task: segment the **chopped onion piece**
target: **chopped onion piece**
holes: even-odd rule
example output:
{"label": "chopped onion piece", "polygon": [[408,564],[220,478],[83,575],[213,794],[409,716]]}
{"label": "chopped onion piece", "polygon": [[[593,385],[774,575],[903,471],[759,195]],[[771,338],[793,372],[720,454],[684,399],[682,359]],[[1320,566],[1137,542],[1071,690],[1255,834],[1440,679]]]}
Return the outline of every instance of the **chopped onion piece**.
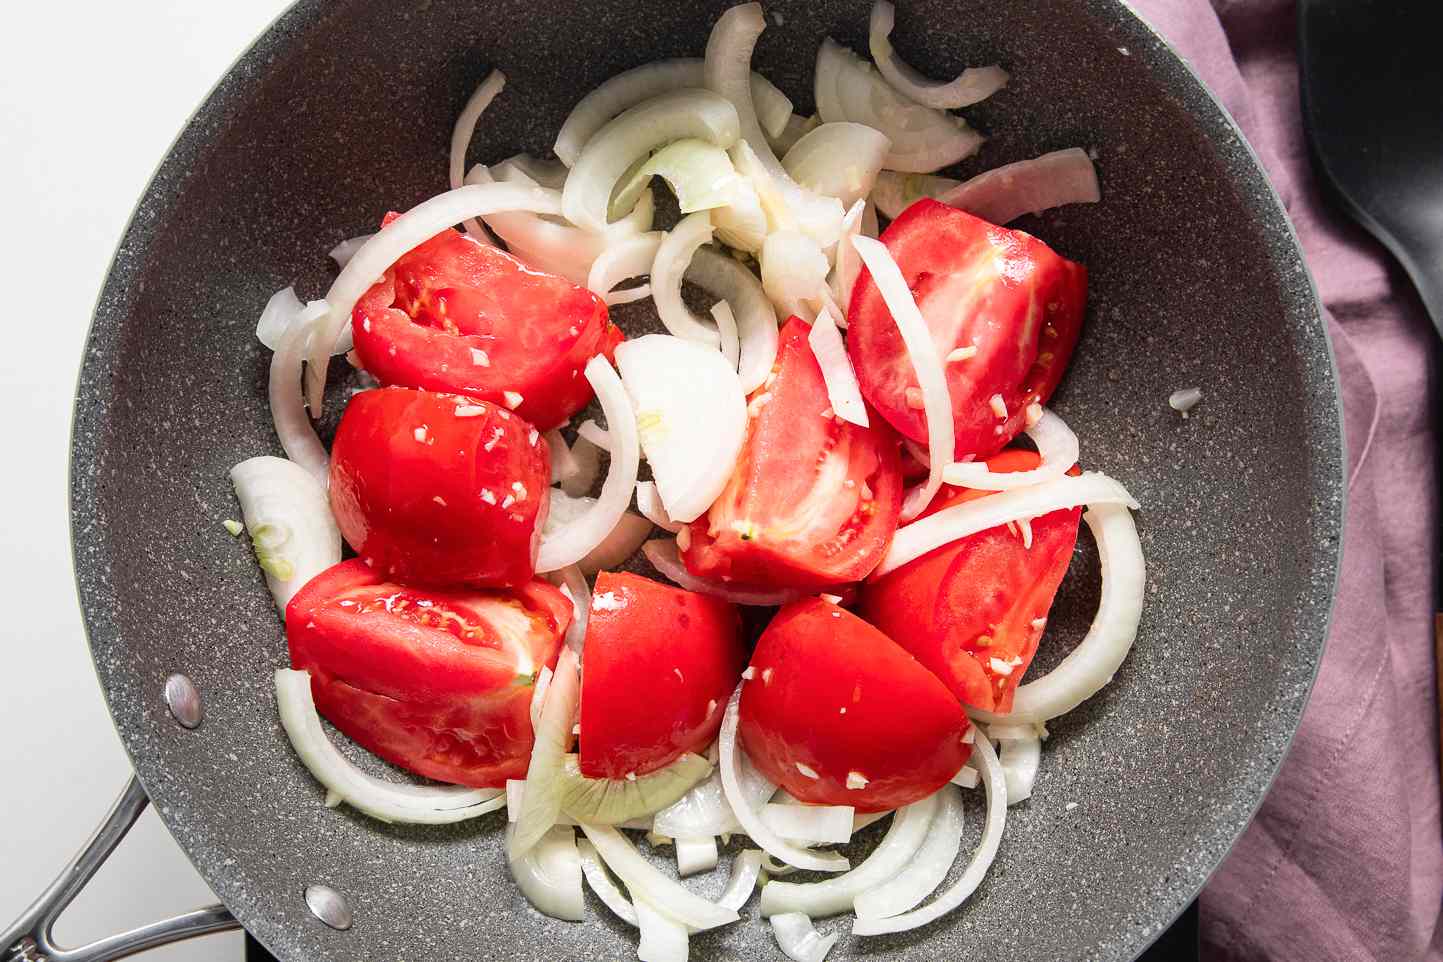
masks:
{"label": "chopped onion piece", "polygon": [[1069,148],[995,168],[978,175],[942,194],[938,200],[995,224],[1005,224],[1024,215],[1068,204],[1098,202],[1101,198],[1095,167],[1086,151],[1079,148]]}
{"label": "chopped onion piece", "polygon": [[680,212],[684,214],[725,206],[731,204],[740,179],[726,151],[706,141],[688,138],[675,141],[663,147],[645,161],[637,171],[619,184],[609,203],[609,216],[614,219],[622,216],[633,207],[653,176],[659,176],[666,180],[678,202]]}
{"label": "chopped onion piece", "polygon": [[979,885],[996,855],[1006,822],[1007,797],[1006,786],[998,760],[989,742],[978,738],[973,757],[981,762],[980,770],[987,795],[988,807],[981,840],[962,876],[934,901],[919,909],[883,919],[859,917],[853,924],[853,934],[866,936],[911,930],[939,919],[963,903]]}
{"label": "chopped onion piece", "polygon": [[836,932],[824,937],[817,932],[808,916],[801,913],[785,913],[771,916],[770,923],[779,946],[786,956],[795,962],[822,962],[840,937]]}
{"label": "chopped onion piece", "polygon": [[950,784],[939,789],[940,805],[921,847],[903,870],[887,881],[861,894],[856,898],[854,907],[858,918],[882,918],[900,914],[913,908],[933,893],[946,878],[959,850],[964,819],[964,811],[960,792]]}
{"label": "chopped onion piece", "polygon": [[808,320],[817,313],[817,300],[825,288],[829,265],[825,254],[813,238],[799,231],[777,230],[767,236],[760,255],[760,264],[763,289],[782,315],[798,315]]}
{"label": "chopped onion piece", "polygon": [[833,269],[829,279],[832,295],[841,327],[846,328],[846,309],[850,304],[852,291],[861,266],[860,260],[851,239],[863,233],[862,224],[867,207],[866,201],[857,201],[849,209],[843,220],[840,236],[835,249]]}
{"label": "chopped onion piece", "polygon": [[561,782],[562,811],[579,823],[624,825],[638,819],[649,820],[652,814],[674,803],[711,774],[713,767],[704,757],[688,752],[664,766],[640,776],[633,775],[625,779],[589,778],[582,775],[577,755],[565,755],[560,776]]}
{"label": "chopped onion piece", "polygon": [[792,912],[802,912],[814,918],[828,916],[851,910],[856,897],[898,874],[911,862],[922,845],[940,805],[939,797],[935,794],[898,810],[883,839],[867,858],[853,870],[837,877],[814,883],[798,883],[770,882],[762,891],[761,910],[764,916]]}
{"label": "chopped onion piece", "polygon": [[908,206],[925,197],[936,199],[962,184],[957,179],[928,174],[904,173],[884,169],[878,176],[870,197],[880,212],[892,220],[898,217]]}
{"label": "chopped onion piece", "polygon": [[868,427],[868,417],[855,372],[830,309],[825,309],[818,314],[808,337],[809,344],[821,369],[831,407],[835,414],[845,420],[863,427]]}
{"label": "chopped onion piece", "polygon": [[336,263],[338,268],[344,268],[354,254],[371,238],[374,234],[365,234],[343,240],[337,244],[328,252],[328,256]]}
{"label": "chopped onion piece", "polygon": [[261,455],[236,464],[229,472],[253,547],[283,620],[288,602],[312,577],[341,560],[341,537],[331,511],[326,488],[310,473],[291,460]]}
{"label": "chopped onion piece", "polygon": [[654,525],[673,533],[679,531],[684,525],[671,519],[659,497],[653,481],[638,482],[636,490],[636,501],[639,512]]}
{"label": "chopped onion piece", "polygon": [[667,877],[642,856],[615,827],[583,824],[581,828],[609,869],[626,885],[634,900],[645,900],[678,922],[698,931],[714,928],[736,921],[739,917],[736,911],[715,904],[691,892],[679,883]]}
{"label": "chopped onion piece", "polygon": [[584,515],[551,536],[543,535],[535,569],[543,573],[577,563],[597,548],[616,527],[629,506],[636,481],[640,457],[640,442],[630,401],[621,380],[604,356],[596,356],[586,364],[585,373],[594,390],[607,419],[613,443],[609,468],[598,500]]}
{"label": "chopped onion piece", "polygon": [[761,872],[764,854],[761,850],[750,849],[741,852],[732,861],[730,874],[726,886],[718,900],[718,904],[730,909],[739,911],[749,900],[757,885]]}
{"label": "chopped onion piece", "polygon": [[329,455],[306,414],[303,390],[303,364],[306,352],[318,324],[327,311],[326,302],[319,301],[302,308],[282,336],[269,366],[268,400],[276,433],[288,458],[307,470],[325,487],[329,481]]}
{"label": "chopped onion piece", "polygon": [[978,773],[976,769],[969,765],[964,765],[951,780],[951,783],[960,787],[969,789],[977,787],[978,783]]}
{"label": "chopped onion piece", "polygon": [[302,763],[328,791],[363,813],[379,820],[392,823],[445,824],[466,820],[502,808],[506,796],[499,790],[392,783],[363,772],[341,754],[327,736],[315,707],[309,673],[284,669],[275,672],[275,685],[281,723]]}
{"label": "chopped onion piece", "polygon": [[[505,785],[505,794],[508,823],[514,823],[519,816],[521,810],[525,784],[524,780],[508,779]],[[536,695],[533,691],[533,702]]]}
{"label": "chopped onion piece", "polygon": [[720,339],[721,352],[733,369],[737,368],[739,361],[740,345],[736,319],[729,305],[723,300],[715,303],[710,310],[716,323]]}
{"label": "chopped onion piece", "polygon": [[583,571],[580,566],[567,566],[552,574],[560,576],[562,590],[571,597],[574,612],[572,621],[567,630],[565,638],[566,644],[580,656],[582,652],[588,623],[591,604],[591,592]]}
{"label": "chopped onion piece", "polygon": [[542,160],[524,152],[512,156],[493,166],[493,173],[499,181],[508,182],[512,176],[520,176],[540,186],[558,190],[563,187],[569,171],[567,165],[558,161]]}
{"label": "chopped onion piece", "polygon": [[551,468],[550,480],[553,485],[576,477],[581,472],[581,466],[572,453],[559,429],[551,429],[544,433],[550,458]]}
{"label": "chopped onion piece", "polygon": [[756,187],[749,177],[745,176],[736,184],[731,203],[712,212],[712,222],[716,230],[717,239],[731,248],[753,254],[760,251],[770,227],[769,220]]}
{"label": "chopped onion piece", "polygon": [[689,938],[687,928],[656,908],[645,897],[637,896],[634,903],[640,935],[637,956],[640,962],[687,962],[689,951]]}
{"label": "chopped onion piece", "polygon": [[[1137,504],[1120,483],[1098,472],[1084,472],[1076,477],[1066,475],[1031,487],[1002,492],[996,495],[949,507],[916,522],[899,528],[885,556],[873,575],[879,577],[943,545],[978,532],[1024,518],[1033,518],[1058,510],[1084,505],[1125,505],[1136,509]],[[1053,715],[1017,714],[1015,706],[1012,718],[1021,721],[1044,721]],[[1140,548],[1137,555],[1140,567]]]}
{"label": "chopped onion piece", "polygon": [[891,147],[891,139],[877,129],[856,122],[823,123],[800,138],[782,160],[783,166],[796,182],[815,193],[839,199],[846,208],[869,195]]}
{"label": "chopped onion piece", "polygon": [[563,759],[570,746],[579,703],[579,672],[577,654],[569,648],[562,648],[535,732],[534,743],[527,771],[520,811],[517,815],[514,834],[507,840],[508,858],[514,861],[531,849],[557,821],[562,809],[562,773]]}
{"label": "chopped onion piece", "polygon": [[675,539],[654,539],[643,544],[642,550],[649,562],[665,577],[688,590],[714,596],[738,605],[767,607],[783,605],[807,596],[812,593],[794,589],[753,589],[721,581],[716,581],[691,574],[680,557]]}
{"label": "chopped onion piece", "polygon": [[739,344],[738,375],[744,394],[749,394],[763,383],[774,365],[779,341],[778,319],[775,310],[756,275],[732,257],[704,247],[694,253],[684,279],[700,287],[708,293],[725,301],[734,314],[738,330]]}
{"label": "chopped onion piece", "polygon": [[768,131],[769,142],[775,152],[783,154],[796,144],[804,135],[817,127],[820,121],[816,115],[805,117],[793,113],[787,119],[781,131],[775,135]]}
{"label": "chopped onion piece", "polygon": [[806,845],[829,844],[843,844],[851,840],[855,808],[848,806],[786,804],[767,804],[762,807],[760,814],[763,823],[781,838]]}
{"label": "chopped onion piece", "polygon": [[[1083,515],[1097,543],[1102,572],[1102,586],[1099,607],[1086,637],[1051,672],[1017,688],[1011,713],[1004,715],[978,711],[968,713],[987,722],[1043,722],[1072,710],[1107,684],[1125,659],[1135,639],[1145,592],[1145,563],[1133,519],[1123,504],[1131,504],[1130,500],[1089,497],[1069,501],[1069,505],[1086,502],[1091,507]],[[1025,492],[999,494],[973,502],[979,504],[1003,498],[1023,496]],[[1048,485],[1089,478],[1085,473],[1081,479],[1063,478]]]}
{"label": "chopped onion piece", "polygon": [[[545,700],[545,695],[553,675],[551,667],[543,666],[534,683],[532,695],[529,706],[529,714],[533,731],[539,726],[541,710]],[[517,803],[514,807],[518,813],[521,788],[525,783],[518,780],[508,780],[508,788],[513,781],[517,785],[514,799],[508,798],[508,806],[513,800]]]}
{"label": "chopped onion piece", "polygon": [[1018,738],[1014,731],[998,737],[998,753],[1006,784],[1009,807],[1031,797],[1040,765],[1041,749],[1041,739],[1034,733],[1030,732]]}
{"label": "chopped onion piece", "polygon": [[870,17],[869,48],[878,69],[893,89],[908,99],[929,107],[945,110],[968,106],[984,100],[1005,87],[1009,78],[1006,71],[995,65],[977,68],[967,68],[959,76],[948,82],[932,81],[895,55],[890,39],[895,23],[895,7],[889,0],[876,0]]}
{"label": "chopped onion piece", "polygon": [[1077,463],[1080,452],[1078,438],[1059,416],[1044,408],[1041,417],[1023,432],[1034,441],[1042,462],[1034,469],[1010,474],[989,472],[985,462],[959,462],[948,465],[943,473],[944,481],[948,484],[984,490],[1000,491],[1032,486],[1062,476]]}
{"label": "chopped onion piece", "polygon": [[279,350],[283,338],[292,327],[295,319],[303,309],[304,305],[295,294],[294,287],[289,286],[274,293],[268,300],[257,323],[256,336],[263,345],[273,351]]}
{"label": "chopped onion piece", "polygon": [[687,837],[678,836],[674,838],[679,877],[685,877],[700,872],[713,870],[718,862],[718,850],[715,836]]}
{"label": "chopped onion piece", "polygon": [[[722,835],[740,832],[741,827],[725,796],[719,769],[714,771],[708,779],[699,784],[674,804],[656,814],[653,825],[658,832],[673,837],[708,835]],[[754,809],[763,805],[776,792],[776,786],[757,770],[743,753],[739,759],[739,784],[743,795],[750,807]]]}
{"label": "chopped onion piece", "polygon": [[[551,917],[568,921],[583,921],[585,912],[581,886],[582,868],[576,845],[575,831],[572,827],[556,825],[548,829],[534,846],[520,855],[508,858],[510,871],[519,889],[537,910]],[[508,847],[518,828],[516,824],[507,825]]]}
{"label": "chopped onion piece", "polygon": [[649,274],[659,246],[666,236],[666,232],[652,231],[609,244],[593,261],[586,283],[589,289],[606,300],[609,305],[621,302],[616,298],[629,296],[633,291],[614,291],[618,284],[629,278]]}
{"label": "chopped onion piece", "polygon": [[742,688],[740,684],[731,697],[724,715],[719,738],[721,776],[725,795],[745,833],[767,853],[780,860],[801,869],[830,872],[846,871],[850,864],[845,857],[834,853],[818,853],[809,851],[785,841],[765,825],[758,811],[750,806],[742,790],[738,758],[740,751],[737,745],[738,709]]}
{"label": "chopped onion piece", "polygon": [[631,902],[611,878],[594,847],[588,839],[582,838],[577,841],[577,848],[585,881],[605,906],[623,922],[634,927],[638,925],[637,913]]}
{"label": "chopped onion piece", "polygon": [[[482,114],[505,86],[506,79],[500,70],[492,70],[470,97],[457,118],[453,129],[450,147],[448,179],[450,188],[454,190],[462,186],[466,170],[465,163],[467,150],[474,136],[476,126]],[[492,245],[490,237],[475,219],[465,220],[465,228],[468,234],[481,243]]]}
{"label": "chopped onion piece", "polygon": [[571,449],[571,453],[578,466],[578,473],[573,477],[561,482],[560,491],[575,498],[584,495],[593,488],[600,466],[600,448],[586,438],[578,436]]}
{"label": "chopped onion piece", "polygon": [[1175,390],[1169,397],[1169,406],[1174,410],[1179,412],[1185,419],[1188,413],[1202,398],[1202,392],[1197,387]]}
{"label": "chopped onion piece", "polygon": [[601,450],[610,452],[612,443],[609,432],[599,426],[593,419],[586,419],[578,426],[578,437],[586,441]]}
{"label": "chopped onion piece", "polygon": [[681,290],[683,278],[696,251],[712,239],[712,225],[709,212],[703,211],[684,217],[660,243],[650,272],[654,300],[660,320],[673,335],[716,347],[721,343],[718,331],[697,318],[684,303]]}
{"label": "chopped onion piece", "polygon": [[921,390],[928,433],[929,469],[927,481],[907,494],[901,512],[901,521],[910,521],[924,510],[941,487],[944,467],[954,451],[954,427],[952,407],[942,363],[936,345],[906,281],[885,245],[874,239],[858,236],[851,239],[854,246],[877,286],[903,340]]}

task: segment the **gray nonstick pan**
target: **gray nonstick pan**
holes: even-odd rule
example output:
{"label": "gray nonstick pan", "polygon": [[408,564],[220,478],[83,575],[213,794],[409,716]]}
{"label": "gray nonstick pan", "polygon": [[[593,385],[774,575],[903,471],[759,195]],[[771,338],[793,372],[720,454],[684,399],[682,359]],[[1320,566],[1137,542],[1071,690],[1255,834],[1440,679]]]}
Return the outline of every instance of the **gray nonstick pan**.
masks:
{"label": "gray nonstick pan", "polygon": [[[255,319],[270,293],[294,281],[303,297],[321,297],[335,272],[324,252],[446,187],[446,150],[455,113],[489,68],[503,68],[510,83],[485,117],[473,156],[490,162],[524,149],[544,156],[570,106],[605,77],[651,59],[698,55],[724,2],[436,0],[412,3],[301,0],[230,69],[166,156],[126,231],[96,308],[77,391],[71,471],[72,534],[79,595],[100,683],[138,776],[89,850],[0,942],[0,956],[92,962],[239,922],[282,960],[632,959],[635,940],[595,902],[587,923],[556,922],[532,911],[510,881],[501,845],[504,814],[439,828],[389,826],[322,803],[323,792],[297,760],[278,724],[271,674],[288,663],[282,625],[244,539],[231,539],[219,522],[238,514],[226,471],[244,457],[280,452],[264,400],[268,353],[254,338]],[[953,76],[961,65],[1002,62],[1014,78],[1005,91],[967,112],[991,140],[963,173],[1072,145],[1096,150],[1104,199],[1019,222],[1092,272],[1084,337],[1054,405],[1083,438],[1083,461],[1123,481],[1144,507],[1137,518],[1149,567],[1146,611],[1136,647],[1110,687],[1052,727],[1035,796],[1012,810],[998,862],[965,907],[923,930],[873,941],[844,937],[832,959],[1131,960],[1194,896],[1254,812],[1286,750],[1315,676],[1335,587],[1343,509],[1343,444],[1333,363],[1311,282],[1281,205],[1235,126],[1177,56],[1119,0],[918,0],[899,4],[897,46],[932,76]],[[69,953],[52,946],[47,923],[122,835],[148,798],[224,904]],[[825,34],[865,50],[867,0],[773,0],[755,63],[806,111],[816,48]],[[1097,603],[1096,553],[1084,535],[1039,657],[1047,669],[1082,635]],[[743,923],[694,938],[695,959],[781,958],[753,905]],[[1168,407],[1172,391],[1197,385],[1205,398],[1186,420]],[[333,364],[327,437],[349,384]],[[618,314],[632,333],[651,322],[644,310]]]}

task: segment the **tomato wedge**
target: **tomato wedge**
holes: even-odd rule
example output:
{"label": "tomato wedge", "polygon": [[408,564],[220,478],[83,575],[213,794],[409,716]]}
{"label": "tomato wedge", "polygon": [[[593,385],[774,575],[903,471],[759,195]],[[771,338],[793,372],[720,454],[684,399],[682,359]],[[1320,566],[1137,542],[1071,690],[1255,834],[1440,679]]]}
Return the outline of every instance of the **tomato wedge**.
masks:
{"label": "tomato wedge", "polygon": [[[898,642],[942,680],[962,703],[990,711],[1010,712],[1015,691],[1035,655],[1049,609],[1070,562],[1079,529],[1080,507],[1048,514],[1031,520],[1032,547],[1025,547],[1021,535],[1005,527],[989,529],[937,549],[862,587],[858,613]],[[1013,449],[988,459],[989,470],[1000,473],[1034,469],[1041,460],[1035,452]],[[943,488],[922,516],[993,493],[969,489]]]}
{"label": "tomato wedge", "polygon": [[752,678],[745,684],[739,707],[739,734],[746,753],[759,770],[798,799],[817,804],[850,805],[863,812],[893,809],[928,796],[950,780],[970,756],[971,746],[962,742],[970,723],[956,699],[936,677],[886,635],[853,614],[821,599],[808,599],[783,607],[764,631],[751,660]]}
{"label": "tomato wedge", "polygon": [[[1087,271],[1024,232],[999,227],[931,199],[921,199],[905,210],[881,236],[911,289],[942,359],[953,409],[957,456],[984,458],[1002,449],[1026,426],[1028,405],[1047,402],[1063,375],[1079,336],[1086,301]],[[847,344],[864,396],[899,433],[925,445],[927,434],[920,389],[901,336],[869,271],[862,269],[849,304]]]}
{"label": "tomato wedge", "polygon": [[534,679],[544,665],[553,667],[573,612],[569,600],[556,588],[537,579],[507,591],[442,591],[419,589],[388,581],[358,558],[336,564],[311,580],[288,604],[286,628],[293,667],[310,672],[316,708],[340,730],[373,753],[414,773],[438,780],[480,787],[502,787],[507,779],[524,778],[533,740],[529,709]]}
{"label": "tomato wedge", "polygon": [[748,434],[733,475],[706,515],[691,524],[678,539],[687,569],[699,576],[753,585],[819,589],[862,578],[879,563],[897,525],[902,493],[897,437],[877,419],[866,429],[832,415],[822,372],[808,342],[809,324],[794,316],[781,328],[778,354],[770,379],[750,397]]}
{"label": "tomato wedge", "polygon": [[[610,321],[603,300],[559,276],[534,270],[511,255],[449,228],[406,254],[359,300],[352,317],[355,348],[365,369],[383,383],[470,395],[507,406],[543,430],[559,426],[590,401],[594,393],[581,371],[593,355],[604,354],[609,358],[624,336]],[[392,213],[383,222],[383,226],[399,215]]]}
{"label": "tomato wedge", "polygon": [[655,771],[688,752],[704,753],[718,733],[727,700],[738,683],[747,658],[739,615],[732,605],[720,599],[662,584],[634,574],[602,572],[597,575],[585,639],[580,711],[579,769],[586,777],[616,779]]}
{"label": "tomato wedge", "polygon": [[519,586],[532,579],[540,531],[549,509],[549,452],[538,430],[510,412],[481,399],[395,387],[362,392],[351,399],[343,414],[333,445],[330,472],[330,501],[340,531],[350,545],[380,573],[405,582],[439,585]]}

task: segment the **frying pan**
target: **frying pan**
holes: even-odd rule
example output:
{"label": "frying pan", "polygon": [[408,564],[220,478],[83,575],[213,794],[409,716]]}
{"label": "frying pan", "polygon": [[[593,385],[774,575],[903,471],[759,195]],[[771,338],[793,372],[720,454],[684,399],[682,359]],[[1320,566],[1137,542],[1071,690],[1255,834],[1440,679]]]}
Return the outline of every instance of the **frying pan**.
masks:
{"label": "frying pan", "polygon": [[[97,306],[78,384],[71,470],[72,529],[78,588],[99,680],[137,775],[95,843],[0,941],[0,951],[28,936],[30,955],[77,961],[108,958],[238,921],[282,959],[632,958],[635,942],[598,907],[587,924],[557,923],[530,910],[509,880],[500,844],[503,816],[443,827],[388,826],[321,804],[322,790],[299,765],[277,723],[271,672],[287,663],[281,625],[248,548],[219,525],[237,511],[225,472],[241,458],[279,451],[264,402],[267,357],[252,329],[269,293],[291,282],[315,297],[330,283],[326,249],[442,189],[450,124],[467,94],[492,65],[505,69],[511,84],[483,121],[478,157],[493,161],[522,149],[541,154],[580,94],[622,69],[660,57],[698,55],[724,2],[429,0],[405,7],[375,0],[301,1],[277,21],[220,82],[160,166],[123,238]],[[901,5],[897,46],[927,72],[949,77],[963,64],[1001,62],[1014,73],[1009,88],[968,113],[992,140],[963,173],[1072,145],[1097,149],[1105,201],[1020,222],[1093,272],[1084,339],[1054,405],[1081,436],[1085,463],[1121,479],[1145,506],[1138,521],[1150,571],[1144,619],[1135,649],[1109,688],[1052,726],[1035,797],[1011,811],[1000,858],[969,904],[928,929],[882,940],[843,939],[832,957],[1130,960],[1186,906],[1252,815],[1285,752],[1317,670],[1337,569],[1343,505],[1342,436],[1332,357],[1311,283],[1282,208],[1237,128],[1167,45],[1117,0],[918,0]],[[47,926],[138,814],[147,796],[222,901],[219,905],[68,954],[51,945]],[[805,109],[815,48],[825,34],[865,50],[866,0],[773,0],[757,64]],[[1084,536],[1041,657],[1045,669],[1082,635],[1097,597],[1096,555]],[[779,958],[770,935],[756,920],[695,938],[696,958]],[[184,728],[166,705],[166,680],[179,672],[194,682],[204,720]],[[1167,407],[1169,393],[1199,385],[1205,398],[1185,421]],[[348,385],[333,373],[328,432]]]}

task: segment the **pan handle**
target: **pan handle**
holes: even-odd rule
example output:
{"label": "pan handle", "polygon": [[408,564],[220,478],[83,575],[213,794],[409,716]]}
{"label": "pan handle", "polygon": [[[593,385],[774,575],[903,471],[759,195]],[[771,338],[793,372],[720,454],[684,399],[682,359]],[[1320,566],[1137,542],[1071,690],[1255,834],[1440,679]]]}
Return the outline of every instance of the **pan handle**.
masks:
{"label": "pan handle", "polygon": [[94,835],[33,904],[0,935],[0,962],[111,962],[154,947],[208,933],[236,928],[240,925],[223,905],[213,905],[114,935],[77,948],[65,949],[54,944],[52,933],[54,924],[136,822],[150,800],[134,775]]}

